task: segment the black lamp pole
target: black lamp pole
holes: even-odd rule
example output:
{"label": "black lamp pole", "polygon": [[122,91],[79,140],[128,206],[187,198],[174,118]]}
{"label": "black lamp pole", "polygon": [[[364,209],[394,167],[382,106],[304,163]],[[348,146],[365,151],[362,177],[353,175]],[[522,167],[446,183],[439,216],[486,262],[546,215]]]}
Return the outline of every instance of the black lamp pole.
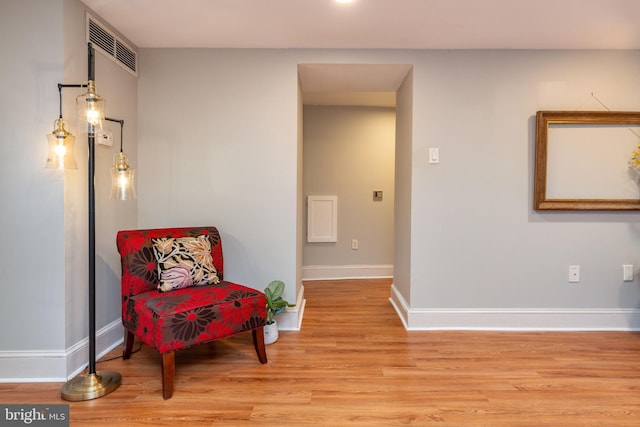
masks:
{"label": "black lamp pole", "polygon": [[[88,150],[89,154],[88,167],[88,258],[89,262],[88,266],[89,294],[89,375],[96,374],[96,357],[95,334],[96,327],[95,323],[95,283],[96,279],[95,270],[95,169],[95,126],[92,124],[88,124]],[[95,65],[94,50],[89,43],[88,50],[88,81],[95,81]]]}

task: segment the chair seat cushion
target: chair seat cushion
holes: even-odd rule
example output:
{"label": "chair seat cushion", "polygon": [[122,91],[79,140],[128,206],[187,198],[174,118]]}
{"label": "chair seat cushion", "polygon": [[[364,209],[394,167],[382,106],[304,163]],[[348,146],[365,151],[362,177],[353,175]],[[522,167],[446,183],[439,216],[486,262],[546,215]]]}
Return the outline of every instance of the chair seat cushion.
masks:
{"label": "chair seat cushion", "polygon": [[123,316],[124,326],[129,329],[144,342],[153,347],[161,353],[165,353],[203,343],[264,326],[266,311],[266,298],[262,292],[229,281],[221,281],[220,283],[165,292],[154,290],[131,296],[126,302],[128,308]]}

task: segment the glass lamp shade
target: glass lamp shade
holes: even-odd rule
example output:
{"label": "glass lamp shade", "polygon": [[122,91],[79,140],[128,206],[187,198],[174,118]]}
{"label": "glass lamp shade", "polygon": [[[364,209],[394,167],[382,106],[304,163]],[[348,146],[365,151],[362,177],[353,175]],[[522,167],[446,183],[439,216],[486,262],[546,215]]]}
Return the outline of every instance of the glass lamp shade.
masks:
{"label": "glass lamp shade", "polygon": [[114,155],[114,163],[111,170],[111,181],[112,183],[110,195],[110,199],[127,200],[136,199],[136,196],[134,182],[134,169],[129,166],[127,157],[124,153],[120,152]]}
{"label": "glass lamp shade", "polygon": [[45,166],[46,168],[67,169],[77,169],[74,153],[74,149],[75,137],[64,128],[64,119],[60,118],[54,122],[54,129],[52,133],[48,135],[49,152]]}
{"label": "glass lamp shade", "polygon": [[87,92],[76,97],[76,102],[81,119],[89,124],[93,129],[95,131],[103,128],[103,122],[105,118],[104,109],[106,101],[99,95],[95,91],[95,81],[88,81],[87,86]]}

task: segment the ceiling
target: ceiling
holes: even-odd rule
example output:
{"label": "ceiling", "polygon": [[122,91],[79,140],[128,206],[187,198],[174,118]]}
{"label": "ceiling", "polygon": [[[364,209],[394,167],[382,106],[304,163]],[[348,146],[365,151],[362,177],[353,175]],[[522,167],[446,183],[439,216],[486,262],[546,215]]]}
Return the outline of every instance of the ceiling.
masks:
{"label": "ceiling", "polygon": [[243,48],[374,48],[409,49],[640,49],[640,1],[636,0],[355,0],[349,4],[341,4],[332,0],[81,0],[140,48],[170,47]]}
{"label": "ceiling", "polygon": [[[90,8],[139,48],[287,48],[422,49],[640,49],[640,0],[355,0],[347,5],[330,0],[81,0]],[[386,71],[388,80],[371,82],[371,71],[364,73],[358,68],[326,65],[327,69],[313,67],[306,70],[307,78],[302,80],[304,92],[317,92],[326,95],[330,92],[367,92],[366,87],[373,85],[394,92],[398,78],[407,74],[403,67]],[[350,85],[339,84],[344,79],[351,81]],[[322,89],[310,90],[319,84]]]}

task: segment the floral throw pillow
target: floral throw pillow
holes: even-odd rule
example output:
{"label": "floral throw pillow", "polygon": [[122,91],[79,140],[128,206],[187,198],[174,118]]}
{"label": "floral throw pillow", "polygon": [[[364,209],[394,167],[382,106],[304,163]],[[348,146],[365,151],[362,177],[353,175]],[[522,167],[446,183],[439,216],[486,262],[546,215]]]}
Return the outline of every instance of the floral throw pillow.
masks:
{"label": "floral throw pillow", "polygon": [[194,286],[220,283],[211,254],[211,244],[209,239],[205,234],[195,237],[167,238],[152,238],[153,250],[157,261],[159,281],[158,290],[164,292]]}

